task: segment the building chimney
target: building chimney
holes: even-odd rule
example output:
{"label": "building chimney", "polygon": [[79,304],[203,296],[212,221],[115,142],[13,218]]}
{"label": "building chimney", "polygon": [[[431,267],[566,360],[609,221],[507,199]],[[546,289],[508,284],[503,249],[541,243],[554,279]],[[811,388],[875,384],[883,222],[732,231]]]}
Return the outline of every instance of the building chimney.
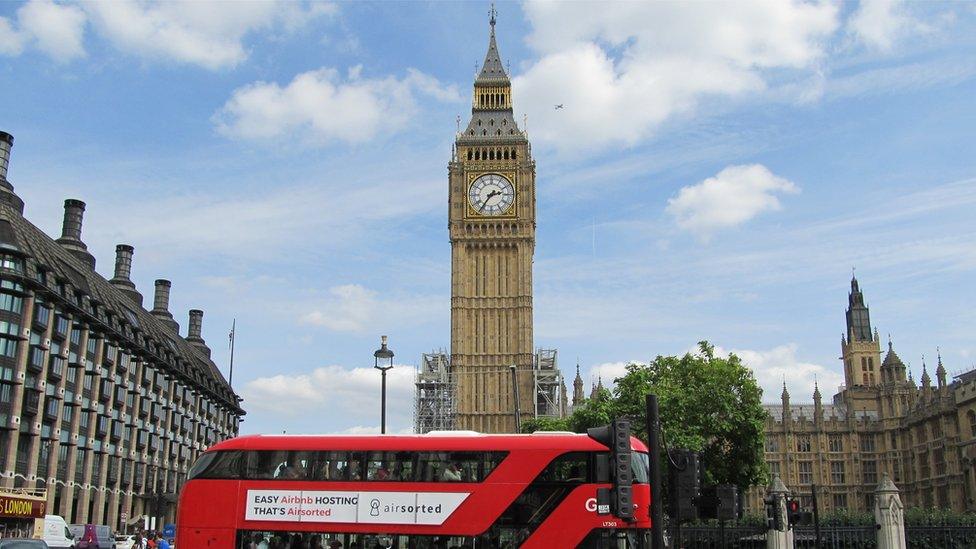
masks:
{"label": "building chimney", "polygon": [[189,320],[188,333],[186,340],[205,353],[209,359],[211,351],[202,337],[202,328],[203,310],[194,309],[189,311]]}
{"label": "building chimney", "polygon": [[165,324],[171,327],[178,333],[179,331],[179,325],[173,318],[173,316],[169,310],[169,303],[171,284],[170,280],[158,279],[155,283],[154,306],[151,314],[158,318]]}
{"label": "building chimney", "polygon": [[23,215],[24,206],[24,202],[15,194],[13,186],[7,179],[7,175],[10,157],[14,139],[12,135],[6,132],[0,131],[0,203],[4,203],[15,209],[19,214]]}
{"label": "building chimney", "polygon": [[12,135],[6,132],[0,131],[0,181],[6,182],[10,156],[14,139]]}
{"label": "building chimney", "polygon": [[111,284],[118,288],[141,307],[143,302],[143,297],[137,290],[130,278],[134,250],[133,246],[125,244],[119,244],[116,248],[116,255],[114,276],[110,281]]}
{"label": "building chimney", "polygon": [[62,231],[62,237],[56,240],[64,247],[94,270],[95,266],[95,259],[93,255],[88,252],[87,247],[81,239],[82,226],[85,207],[85,202],[74,199],[66,199],[64,203],[64,213]]}

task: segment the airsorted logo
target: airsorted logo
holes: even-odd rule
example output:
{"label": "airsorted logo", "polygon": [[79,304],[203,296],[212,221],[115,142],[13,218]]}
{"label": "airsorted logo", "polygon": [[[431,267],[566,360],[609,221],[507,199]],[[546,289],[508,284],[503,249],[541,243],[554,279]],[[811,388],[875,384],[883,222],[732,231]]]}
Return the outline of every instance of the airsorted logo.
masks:
{"label": "airsorted logo", "polygon": [[441,525],[462,503],[470,493],[438,492],[341,492],[278,490],[248,490],[245,520],[254,521],[371,523],[380,524],[416,524]]}

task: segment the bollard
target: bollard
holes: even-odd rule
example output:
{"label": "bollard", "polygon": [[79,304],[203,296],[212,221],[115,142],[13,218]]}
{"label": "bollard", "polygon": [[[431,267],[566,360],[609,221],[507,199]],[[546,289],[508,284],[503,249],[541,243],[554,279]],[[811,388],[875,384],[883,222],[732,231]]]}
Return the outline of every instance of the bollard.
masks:
{"label": "bollard", "polygon": [[884,473],[882,479],[875,491],[875,519],[878,526],[877,533],[877,549],[907,549],[904,524],[904,507],[899,496],[899,490],[891,480],[888,474]]}

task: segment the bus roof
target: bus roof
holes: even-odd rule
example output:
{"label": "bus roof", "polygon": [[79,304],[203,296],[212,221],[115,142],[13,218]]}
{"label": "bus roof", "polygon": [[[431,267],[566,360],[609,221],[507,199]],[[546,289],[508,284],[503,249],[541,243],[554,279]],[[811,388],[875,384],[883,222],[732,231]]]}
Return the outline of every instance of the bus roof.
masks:
{"label": "bus roof", "polygon": [[[263,434],[242,436],[217,443],[207,450],[331,450],[424,451],[451,451],[470,450],[491,451],[514,450],[540,450],[563,449],[569,451],[604,451],[608,448],[584,434],[561,433],[505,434],[484,434],[462,431],[452,434],[442,431],[434,434],[414,435],[329,435],[325,434],[315,435]],[[631,436],[632,449],[647,452],[646,444]]]}

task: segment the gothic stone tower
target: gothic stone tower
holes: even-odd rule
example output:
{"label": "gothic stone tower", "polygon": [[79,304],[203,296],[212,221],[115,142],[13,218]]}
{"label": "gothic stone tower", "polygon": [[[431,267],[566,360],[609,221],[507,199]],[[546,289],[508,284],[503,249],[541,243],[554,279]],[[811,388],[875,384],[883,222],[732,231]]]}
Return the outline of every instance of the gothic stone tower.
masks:
{"label": "gothic stone tower", "polygon": [[881,349],[877,334],[872,332],[870,321],[869,311],[856,278],[852,278],[849,296],[849,306],[846,312],[846,324],[847,332],[842,339],[842,360],[844,361],[845,381],[848,387],[860,386],[871,387],[880,383]]}
{"label": "gothic stone tower", "polygon": [[495,16],[492,12],[489,47],[482,68],[474,83],[472,117],[465,130],[457,135],[453,157],[449,165],[449,230],[452,249],[451,371],[457,382],[457,428],[489,432],[514,432],[515,403],[511,366],[516,366],[520,407],[523,420],[530,418],[533,407],[533,343],[532,270],[535,241],[535,167],[526,135],[518,128],[513,116],[511,84],[500,59],[494,34]]}
{"label": "gothic stone tower", "polygon": [[872,330],[868,308],[864,301],[864,297],[856,278],[852,277],[848,308],[846,312],[846,334],[842,337],[841,348],[844,366],[846,387],[842,394],[850,412],[879,411],[878,394],[877,389],[882,382],[881,373],[881,351],[879,338],[877,332]]}

